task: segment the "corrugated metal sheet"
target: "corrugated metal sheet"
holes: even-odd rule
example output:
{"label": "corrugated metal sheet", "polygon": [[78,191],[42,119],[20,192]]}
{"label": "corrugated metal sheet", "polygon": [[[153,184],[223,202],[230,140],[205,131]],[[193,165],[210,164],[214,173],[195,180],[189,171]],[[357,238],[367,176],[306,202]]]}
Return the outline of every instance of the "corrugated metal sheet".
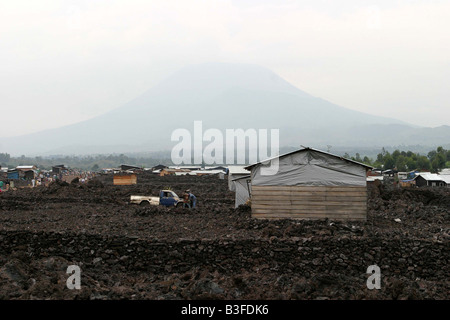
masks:
{"label": "corrugated metal sheet", "polygon": [[420,173],[415,177],[420,176],[424,179],[428,181],[443,181],[441,177],[437,174],[431,173]]}
{"label": "corrugated metal sheet", "polygon": [[21,170],[30,170],[35,169],[35,166],[31,165],[24,165],[20,166],[17,166],[16,169]]}
{"label": "corrugated metal sheet", "polygon": [[439,175],[441,180],[445,182],[449,187],[450,185],[450,175],[446,174],[448,175]]}

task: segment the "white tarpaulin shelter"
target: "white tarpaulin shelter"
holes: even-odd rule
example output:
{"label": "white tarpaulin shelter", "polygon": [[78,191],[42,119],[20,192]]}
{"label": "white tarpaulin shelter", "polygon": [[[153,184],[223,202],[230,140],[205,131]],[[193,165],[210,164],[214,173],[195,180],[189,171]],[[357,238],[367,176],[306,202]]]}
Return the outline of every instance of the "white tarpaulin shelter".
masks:
{"label": "white tarpaulin shelter", "polygon": [[240,205],[245,204],[250,197],[251,193],[251,182],[250,175],[249,175],[242,177],[231,180],[234,182],[235,190],[235,208],[236,208]]}
{"label": "white tarpaulin shelter", "polygon": [[[371,167],[357,162],[334,155],[321,151],[309,148],[307,148],[274,158],[246,167],[251,170],[252,186],[352,186],[366,186],[366,170]],[[268,170],[271,166],[275,171],[265,173],[264,169]]]}
{"label": "white tarpaulin shelter", "polygon": [[263,218],[333,219],[342,220],[367,220],[367,183],[366,178],[367,172],[371,167],[361,163],[322,151],[309,148],[305,148],[300,150],[266,160],[246,167],[251,173],[251,197],[252,217]]}

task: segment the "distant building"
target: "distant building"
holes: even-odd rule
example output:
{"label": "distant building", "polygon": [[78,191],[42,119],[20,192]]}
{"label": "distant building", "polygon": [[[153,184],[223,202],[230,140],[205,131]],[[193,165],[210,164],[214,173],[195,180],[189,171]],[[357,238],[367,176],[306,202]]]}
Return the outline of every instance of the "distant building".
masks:
{"label": "distant building", "polygon": [[16,170],[21,171],[35,170],[38,168],[34,165],[21,165],[16,167]]}
{"label": "distant building", "polygon": [[388,169],[383,171],[382,170],[382,175],[386,177],[395,177],[395,175],[396,175],[398,171],[393,169]]}
{"label": "distant building", "polygon": [[209,166],[208,168],[208,166],[203,169],[205,170],[217,170],[226,171],[227,169],[227,167],[221,166],[215,166],[217,167]]}
{"label": "distant building", "polygon": [[69,170],[63,165],[55,165],[57,166],[52,166],[52,173],[55,174],[61,174],[66,171]]}
{"label": "distant building", "polygon": [[172,175],[185,175],[191,172],[191,170],[186,168],[181,169],[179,168],[175,168],[167,167],[169,168],[165,168],[159,171],[159,175],[161,176]]}
{"label": "distant building", "polygon": [[157,165],[151,168],[152,173],[153,172],[159,170],[158,172],[160,172],[160,170],[167,168],[169,167],[161,164],[160,164],[158,165]]}
{"label": "distant building", "polygon": [[35,178],[37,174],[37,167],[34,165],[20,165],[15,168],[18,173],[19,178],[14,178],[16,179],[20,179],[22,178],[26,180],[30,180],[35,179]]}
{"label": "distant building", "polygon": [[417,175],[414,179],[417,187],[425,187],[427,186],[430,187],[439,187],[446,186],[447,184],[442,178],[442,177],[437,174],[430,173],[426,172],[427,173],[423,172]]}
{"label": "distant building", "polygon": [[439,175],[442,181],[443,180],[446,184],[446,186],[450,188],[450,174],[445,174],[443,175],[439,174]]}
{"label": "distant building", "polygon": [[120,165],[120,170],[125,171],[137,171],[142,170],[142,168],[137,166],[129,165],[125,164],[121,164],[123,165]]}
{"label": "distant building", "polygon": [[202,166],[190,165],[185,165],[183,166],[170,166],[167,168],[174,169],[180,169],[192,171],[193,170],[201,170],[202,168]]}
{"label": "distant building", "polygon": [[246,169],[245,170],[245,166],[239,166],[235,165],[237,166],[231,166],[227,167],[228,175],[228,186],[230,191],[236,191],[235,184],[236,183],[232,180],[246,176],[250,175],[250,171]]}
{"label": "distant building", "polygon": [[191,175],[203,176],[204,175],[215,175],[224,174],[225,171],[223,170],[217,169],[219,170],[194,170],[189,172],[188,174]]}
{"label": "distant building", "polygon": [[15,169],[14,169],[7,171],[7,179],[14,180],[18,180],[19,178],[19,171]]}

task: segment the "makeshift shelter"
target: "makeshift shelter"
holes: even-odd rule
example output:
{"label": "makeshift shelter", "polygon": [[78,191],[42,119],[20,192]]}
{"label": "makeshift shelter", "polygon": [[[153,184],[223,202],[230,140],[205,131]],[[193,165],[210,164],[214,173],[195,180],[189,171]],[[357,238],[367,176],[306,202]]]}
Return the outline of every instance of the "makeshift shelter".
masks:
{"label": "makeshift shelter", "polygon": [[21,165],[16,167],[16,170],[20,171],[24,171],[35,170],[37,169],[37,167],[33,165]]}
{"label": "makeshift shelter", "polygon": [[305,148],[290,153],[272,158],[246,167],[251,173],[251,196],[252,216],[258,218],[287,218],[316,219],[327,218],[341,220],[366,220],[367,212],[367,191],[366,180],[367,172],[371,167],[361,163],[322,151],[310,148]]}
{"label": "makeshift shelter", "polygon": [[36,172],[33,170],[28,170],[23,172],[23,176],[25,180],[30,180],[35,179],[36,175]]}
{"label": "makeshift shelter", "polygon": [[246,175],[248,176],[241,177],[234,179],[233,180],[235,188],[235,208],[236,208],[240,205],[247,203],[251,195],[251,179],[250,175]]}
{"label": "makeshift shelter", "polygon": [[226,169],[228,169],[228,186],[230,191],[235,191],[235,186],[233,181],[234,179],[246,176],[248,176],[250,173],[251,172],[246,169],[245,170],[245,166],[230,166]]}
{"label": "makeshift shelter", "polygon": [[120,170],[125,171],[140,171],[143,169],[140,167],[131,165],[123,164],[121,165],[120,166]]}
{"label": "makeshift shelter", "polygon": [[[158,165],[157,165],[151,168],[151,171],[154,172],[158,170],[161,170],[165,168],[167,168],[169,167],[161,164],[160,164]],[[159,171],[158,172],[159,174]]]}
{"label": "makeshift shelter", "polygon": [[19,172],[16,170],[12,170],[7,172],[7,179],[12,179],[10,180],[17,179],[15,180],[19,179]]}
{"label": "makeshift shelter", "polygon": [[66,171],[67,171],[67,167],[66,169],[65,165],[54,165],[56,166],[52,166],[52,173],[55,174],[61,174]]}
{"label": "makeshift shelter", "polygon": [[433,187],[446,186],[446,182],[444,181],[440,175],[431,173],[419,173],[414,179],[417,186],[420,187],[426,187],[424,186]]}

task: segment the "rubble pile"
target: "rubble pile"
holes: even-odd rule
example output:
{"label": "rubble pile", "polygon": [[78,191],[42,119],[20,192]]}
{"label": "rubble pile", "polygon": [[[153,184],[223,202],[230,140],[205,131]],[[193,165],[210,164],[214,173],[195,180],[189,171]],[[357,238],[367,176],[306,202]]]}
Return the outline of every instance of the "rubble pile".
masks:
{"label": "rubble pile", "polygon": [[[244,205],[234,210],[234,193],[228,191],[227,181],[214,176],[164,176],[138,175],[138,184],[129,186],[113,186],[111,176],[105,176],[88,183],[56,183],[49,186],[5,192],[0,197],[0,299],[325,299],[448,299],[450,291],[448,276],[450,189],[394,189],[381,186],[369,191],[367,222],[340,222],[328,220],[260,220],[251,218],[251,209]],[[180,194],[188,188],[198,197],[198,208],[192,210],[157,206],[142,207],[129,204],[130,195],[157,195],[160,189],[168,188]],[[69,290],[66,286],[68,265],[79,265],[81,270],[81,290]],[[378,265],[381,271],[381,290],[369,290],[366,285],[369,265]]]}

